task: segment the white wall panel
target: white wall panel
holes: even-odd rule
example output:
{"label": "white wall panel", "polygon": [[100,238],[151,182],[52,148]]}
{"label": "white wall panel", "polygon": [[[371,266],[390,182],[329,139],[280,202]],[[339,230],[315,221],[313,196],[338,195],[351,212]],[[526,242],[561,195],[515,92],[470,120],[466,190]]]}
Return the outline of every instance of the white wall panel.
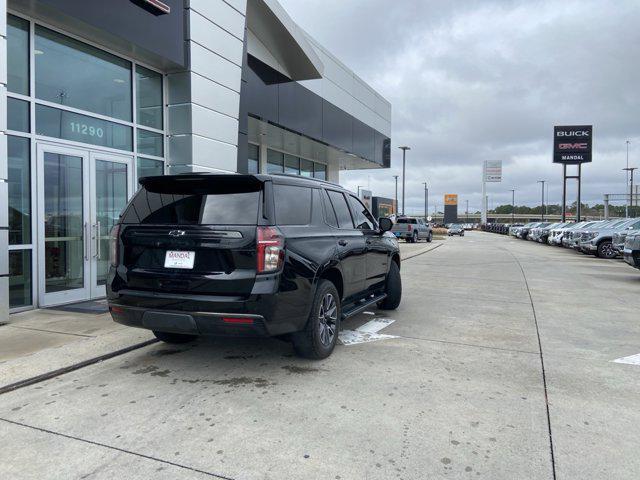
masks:
{"label": "white wall panel", "polygon": [[247,0],[224,0],[225,2],[240,12],[240,13],[245,14],[246,12]]}
{"label": "white wall panel", "polygon": [[204,76],[212,80],[237,92],[240,92],[241,72],[241,67],[238,66],[193,42],[189,42],[189,46],[191,55],[191,70]]}
{"label": "white wall panel", "polygon": [[191,93],[193,102],[219,112],[233,117],[238,119],[239,111],[240,94],[210,81],[205,78],[192,73],[191,84]]}
{"label": "white wall panel", "polygon": [[205,108],[195,104],[182,104],[169,107],[169,133],[173,135],[188,134],[194,134],[236,145],[238,138],[238,120]]}
{"label": "white wall panel", "polygon": [[0,23],[0,36],[6,36],[6,0],[0,0],[0,16],[1,14]]}
{"label": "white wall panel", "polygon": [[190,39],[241,67],[242,63],[243,42],[193,10],[189,10],[190,28]]}
{"label": "white wall panel", "polygon": [[7,44],[5,36],[0,36],[0,84],[5,84],[6,86],[7,80],[7,55],[6,46]]}
{"label": "white wall panel", "polygon": [[237,169],[237,146],[194,135],[178,135],[169,138],[169,153],[172,160],[170,167],[175,171],[175,166],[180,165],[188,166],[197,164],[207,168],[226,170],[235,172]]}
{"label": "white wall panel", "polygon": [[240,39],[244,39],[245,16],[237,10],[222,0],[189,0],[189,7],[215,23],[222,28]]}

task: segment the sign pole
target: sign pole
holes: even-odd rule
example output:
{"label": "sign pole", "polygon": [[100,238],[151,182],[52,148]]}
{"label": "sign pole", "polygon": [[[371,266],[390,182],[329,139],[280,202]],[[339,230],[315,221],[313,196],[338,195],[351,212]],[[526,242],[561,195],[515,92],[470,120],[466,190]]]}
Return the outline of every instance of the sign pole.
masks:
{"label": "sign pole", "polygon": [[567,168],[566,164],[563,164],[563,184],[562,203],[563,201],[562,208],[562,223],[566,222],[566,192]]}
{"label": "sign pole", "polygon": [[582,163],[578,164],[578,174],[577,179],[578,183],[577,206],[577,222],[581,222],[581,167]]}
{"label": "sign pole", "polygon": [[481,220],[481,224],[487,224],[486,196],[486,174],[487,162],[485,161],[483,162],[482,183],[482,197]]}

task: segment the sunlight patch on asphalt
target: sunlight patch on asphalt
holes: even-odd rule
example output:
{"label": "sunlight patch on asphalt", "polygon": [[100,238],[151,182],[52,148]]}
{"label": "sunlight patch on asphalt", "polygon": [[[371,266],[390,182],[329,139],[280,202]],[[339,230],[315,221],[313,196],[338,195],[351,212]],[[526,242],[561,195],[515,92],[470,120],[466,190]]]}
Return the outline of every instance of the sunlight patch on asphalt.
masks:
{"label": "sunlight patch on asphalt", "polygon": [[343,345],[351,345],[389,339],[398,338],[397,336],[377,333],[382,329],[387,327],[392,324],[396,320],[384,318],[379,318],[370,321],[357,328],[354,330],[342,330],[339,334],[339,339]]}
{"label": "sunlight patch on asphalt", "polygon": [[611,362],[618,363],[636,365],[640,366],[640,353],[633,355],[616,359]]}

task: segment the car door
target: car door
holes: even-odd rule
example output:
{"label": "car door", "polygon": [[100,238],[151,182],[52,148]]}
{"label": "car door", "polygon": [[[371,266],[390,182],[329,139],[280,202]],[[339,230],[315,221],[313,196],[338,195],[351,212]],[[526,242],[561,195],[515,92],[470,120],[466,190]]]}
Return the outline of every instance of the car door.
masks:
{"label": "car door", "polygon": [[373,217],[361,201],[353,195],[349,195],[349,199],[356,228],[362,231],[365,237],[366,251],[366,282],[365,287],[372,290],[376,285],[381,284],[385,281],[388,269],[389,253],[387,242],[378,231],[377,225]]}
{"label": "car door", "polygon": [[330,217],[328,223],[335,222],[335,234],[337,242],[337,253],[342,269],[344,288],[343,297],[347,299],[360,293],[366,289],[366,244],[363,231],[355,228],[354,222],[345,195],[341,192],[334,190],[324,190],[325,201],[328,205],[326,209]]}

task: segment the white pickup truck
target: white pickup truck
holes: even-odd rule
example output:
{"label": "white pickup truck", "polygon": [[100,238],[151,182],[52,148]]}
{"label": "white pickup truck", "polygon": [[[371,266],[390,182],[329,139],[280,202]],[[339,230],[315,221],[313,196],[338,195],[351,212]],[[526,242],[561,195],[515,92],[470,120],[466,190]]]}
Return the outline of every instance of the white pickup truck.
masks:
{"label": "white pickup truck", "polygon": [[421,218],[409,217],[399,217],[393,226],[391,232],[398,238],[404,239],[408,242],[414,243],[423,239],[428,242],[432,242],[433,235],[431,226]]}

